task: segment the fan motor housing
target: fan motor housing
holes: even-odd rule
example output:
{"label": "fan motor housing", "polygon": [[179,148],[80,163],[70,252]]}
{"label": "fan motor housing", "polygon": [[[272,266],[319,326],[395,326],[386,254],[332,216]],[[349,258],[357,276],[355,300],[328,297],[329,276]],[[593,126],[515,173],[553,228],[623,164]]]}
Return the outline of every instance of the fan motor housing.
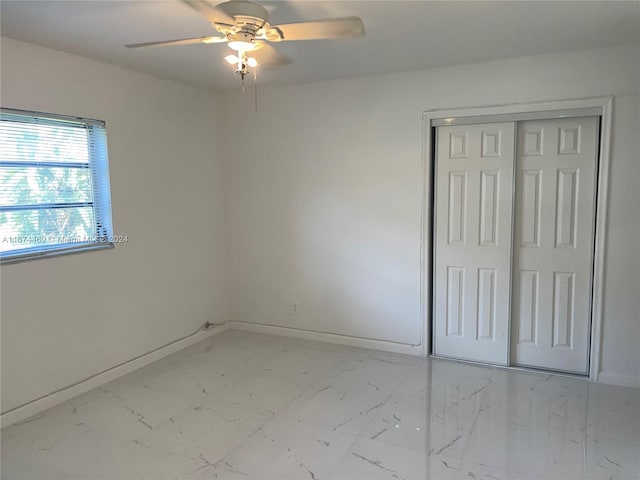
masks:
{"label": "fan motor housing", "polygon": [[217,7],[221,9],[226,13],[234,18],[236,22],[241,21],[248,23],[255,23],[258,27],[269,21],[269,11],[261,5],[252,2],[239,0],[234,0],[219,4]]}

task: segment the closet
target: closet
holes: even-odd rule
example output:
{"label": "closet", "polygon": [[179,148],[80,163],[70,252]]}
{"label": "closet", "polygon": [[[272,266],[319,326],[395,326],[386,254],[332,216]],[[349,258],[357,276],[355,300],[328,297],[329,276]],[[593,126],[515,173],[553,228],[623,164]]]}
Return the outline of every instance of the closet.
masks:
{"label": "closet", "polygon": [[599,116],[445,126],[438,126],[435,131],[433,303],[433,350],[435,355],[502,365],[515,365],[581,374],[588,373],[590,337],[592,280]]}

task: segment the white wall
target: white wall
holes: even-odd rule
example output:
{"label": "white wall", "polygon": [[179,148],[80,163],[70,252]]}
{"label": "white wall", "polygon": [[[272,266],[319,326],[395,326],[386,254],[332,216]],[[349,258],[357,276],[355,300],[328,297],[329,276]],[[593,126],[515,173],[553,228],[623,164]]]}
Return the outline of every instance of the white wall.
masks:
{"label": "white wall", "polygon": [[174,82],[164,81],[102,63],[48,49],[2,38],[1,106],[102,119],[107,122],[114,228],[116,234],[128,235],[130,241],[110,250],[7,265],[1,268],[2,288],[2,408],[3,412],[189,334],[206,321],[217,322],[227,320],[222,180],[218,102],[212,95]]}
{"label": "white wall", "polygon": [[[605,296],[602,364],[603,380],[640,386],[640,230],[639,89],[640,85],[639,46],[518,58],[424,71],[275,88],[259,89],[259,114],[252,113],[252,95],[233,94],[226,97],[226,176],[228,183],[230,270],[230,308],[232,320],[298,328],[412,344],[421,343],[420,288],[420,241],[423,174],[422,157],[422,111],[433,109],[615,95]],[[298,314],[291,314],[292,303],[298,304]]]}

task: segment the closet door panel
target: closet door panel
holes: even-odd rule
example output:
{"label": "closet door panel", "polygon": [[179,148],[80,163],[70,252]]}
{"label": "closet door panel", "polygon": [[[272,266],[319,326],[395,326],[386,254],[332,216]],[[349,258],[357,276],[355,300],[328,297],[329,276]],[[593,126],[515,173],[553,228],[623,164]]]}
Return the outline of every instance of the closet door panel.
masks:
{"label": "closet door panel", "polygon": [[434,287],[434,351],[436,355],[500,364],[508,364],[511,266],[513,183],[515,123],[509,122],[437,128]]}
{"label": "closet door panel", "polygon": [[598,123],[595,117],[518,122],[516,189],[516,222],[515,226],[512,358],[514,364],[583,374],[587,373],[591,311],[591,290],[597,156]]}

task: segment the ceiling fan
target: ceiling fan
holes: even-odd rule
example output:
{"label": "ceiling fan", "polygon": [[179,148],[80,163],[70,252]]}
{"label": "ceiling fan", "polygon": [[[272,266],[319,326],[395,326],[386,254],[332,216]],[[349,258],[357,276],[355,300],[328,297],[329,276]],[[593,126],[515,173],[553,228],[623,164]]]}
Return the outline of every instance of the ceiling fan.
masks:
{"label": "ceiling fan", "polygon": [[269,24],[269,10],[258,4],[243,0],[231,0],[214,6],[206,0],[181,0],[187,5],[203,15],[220,35],[131,44],[126,45],[127,48],[157,47],[178,45],[226,43],[232,49],[236,51],[237,55],[229,55],[224,58],[227,62],[236,66],[236,71],[243,79],[248,72],[248,68],[262,67],[268,69],[280,67],[290,63],[291,59],[271,46],[269,42],[362,37],[365,33],[363,22],[359,17],[345,17],[276,25]]}

